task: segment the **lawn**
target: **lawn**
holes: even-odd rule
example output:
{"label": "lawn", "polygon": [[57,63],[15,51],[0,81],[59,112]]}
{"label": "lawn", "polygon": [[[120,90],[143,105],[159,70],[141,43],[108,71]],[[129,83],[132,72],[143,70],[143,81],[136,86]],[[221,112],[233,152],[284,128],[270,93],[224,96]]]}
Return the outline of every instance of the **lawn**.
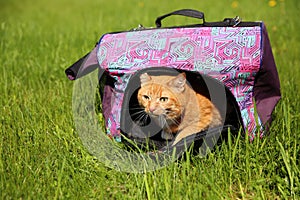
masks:
{"label": "lawn", "polygon": [[[238,0],[182,1],[136,0],[132,1],[74,0],[33,1],[1,0],[0,5],[0,73],[0,118],[0,199],[7,199],[296,199],[300,198],[300,96],[300,63],[299,54],[300,38],[299,34],[300,26],[299,14],[300,0]],[[90,154],[82,143],[76,131],[72,113],[72,94],[74,83],[66,78],[64,70],[82,56],[91,50],[102,34],[107,32],[128,30],[142,24],[146,26],[154,26],[155,17],[180,8],[191,8],[203,11],[207,21],[217,21],[227,17],[241,16],[244,21],[264,21],[267,27],[281,82],[282,97],[273,114],[274,120],[270,130],[270,135],[250,143],[242,137],[232,138],[205,157],[187,155],[184,159],[157,170],[145,173],[127,173],[110,168]],[[197,21],[177,17],[166,20],[166,25],[193,23]]]}

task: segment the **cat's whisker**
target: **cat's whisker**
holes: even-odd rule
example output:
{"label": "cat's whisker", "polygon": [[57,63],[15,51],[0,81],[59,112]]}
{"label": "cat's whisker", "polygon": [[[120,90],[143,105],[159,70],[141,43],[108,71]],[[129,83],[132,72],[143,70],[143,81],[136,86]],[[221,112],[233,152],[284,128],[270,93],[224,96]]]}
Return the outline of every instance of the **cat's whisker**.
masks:
{"label": "cat's whisker", "polygon": [[176,117],[175,119],[171,119],[174,124],[179,125],[180,123],[180,119],[179,121]]}
{"label": "cat's whisker", "polygon": [[159,116],[159,121],[160,125],[162,128],[166,126],[167,125],[168,127],[168,122],[167,124],[166,120],[164,116]]}
{"label": "cat's whisker", "polygon": [[133,117],[134,117],[141,114],[145,114],[146,113],[142,110],[137,112],[136,112],[130,115]]}
{"label": "cat's whisker", "polygon": [[141,119],[144,119],[146,114],[143,112],[139,112],[141,113],[137,113],[135,114],[139,114],[137,118],[137,120],[141,121]]}
{"label": "cat's whisker", "polygon": [[139,115],[135,121],[140,123],[141,124],[146,124],[148,117],[149,117],[148,114],[142,111],[142,112],[139,113]]}

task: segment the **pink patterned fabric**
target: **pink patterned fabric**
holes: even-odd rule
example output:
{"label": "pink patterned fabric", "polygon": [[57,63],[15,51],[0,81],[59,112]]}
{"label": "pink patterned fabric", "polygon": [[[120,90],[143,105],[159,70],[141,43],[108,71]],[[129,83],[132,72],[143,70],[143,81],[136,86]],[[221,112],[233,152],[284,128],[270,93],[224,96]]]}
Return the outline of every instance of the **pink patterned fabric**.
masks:
{"label": "pink patterned fabric", "polygon": [[204,27],[161,29],[154,29],[111,34],[107,34],[102,37],[98,46],[97,56],[100,67],[108,71],[111,76],[116,80],[115,88],[117,92],[113,95],[112,102],[111,114],[106,120],[108,134],[114,137],[120,136],[120,116],[124,91],[132,74],[141,69],[152,67],[167,67],[190,71],[194,71],[208,75],[218,80],[228,87],[236,99],[240,109],[244,125],[246,127],[251,138],[255,137],[256,127],[261,127],[261,123],[259,117],[255,117],[253,97],[253,89],[255,77],[261,67],[262,53],[262,27],[258,26],[252,27]]}

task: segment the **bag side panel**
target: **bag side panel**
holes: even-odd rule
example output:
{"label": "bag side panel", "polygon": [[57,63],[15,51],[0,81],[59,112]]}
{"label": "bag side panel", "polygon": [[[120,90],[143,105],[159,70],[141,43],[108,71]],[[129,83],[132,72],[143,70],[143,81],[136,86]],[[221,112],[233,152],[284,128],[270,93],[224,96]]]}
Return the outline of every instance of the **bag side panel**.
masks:
{"label": "bag side panel", "polygon": [[258,113],[262,122],[265,126],[267,130],[270,124],[271,124],[272,120],[271,116],[274,109],[281,97],[280,87],[280,83],[278,73],[276,67],[275,61],[273,55],[270,42],[266,28],[263,24],[262,33],[262,52],[263,50],[262,57],[261,67],[256,77],[254,88],[254,95],[256,103]]}

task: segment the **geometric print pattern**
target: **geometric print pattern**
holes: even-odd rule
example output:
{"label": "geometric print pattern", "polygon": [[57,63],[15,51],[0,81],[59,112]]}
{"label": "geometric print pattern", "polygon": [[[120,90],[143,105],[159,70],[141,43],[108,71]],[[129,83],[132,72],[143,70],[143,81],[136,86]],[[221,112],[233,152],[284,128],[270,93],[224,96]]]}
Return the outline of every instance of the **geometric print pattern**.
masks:
{"label": "geometric print pattern", "polygon": [[255,77],[260,69],[262,57],[262,26],[255,26],[251,27],[204,27],[157,29],[106,34],[100,40],[97,52],[97,57],[100,68],[105,69],[116,81],[115,88],[117,92],[113,95],[111,115],[106,120],[107,132],[113,137],[118,138],[120,135],[120,118],[123,98],[125,89],[130,78],[134,73],[141,69],[152,67],[167,67],[196,72],[207,75],[216,79],[223,83],[232,93],[236,100],[240,109],[244,125],[251,139],[255,137],[257,127],[262,127],[259,117],[255,116],[253,90]]}

